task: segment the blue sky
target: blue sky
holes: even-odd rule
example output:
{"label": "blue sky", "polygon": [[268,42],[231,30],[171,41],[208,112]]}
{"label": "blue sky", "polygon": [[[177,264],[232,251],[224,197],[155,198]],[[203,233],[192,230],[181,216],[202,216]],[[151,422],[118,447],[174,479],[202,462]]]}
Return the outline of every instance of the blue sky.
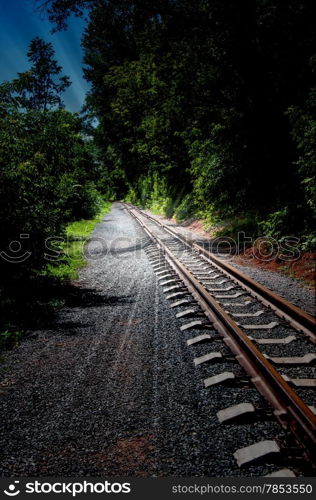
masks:
{"label": "blue sky", "polygon": [[26,54],[30,40],[38,35],[47,42],[52,42],[58,63],[63,67],[63,74],[68,75],[72,81],[72,85],[64,94],[64,101],[67,109],[71,111],[79,111],[84,101],[85,95],[89,87],[82,74],[82,61],[83,53],[80,45],[81,37],[85,24],[84,19],[71,18],[67,31],[51,34],[50,31],[52,27],[48,20],[40,17],[38,13],[34,12],[34,5],[33,0],[0,0],[0,82],[13,79],[17,76],[17,72],[22,72],[28,69],[29,65]]}

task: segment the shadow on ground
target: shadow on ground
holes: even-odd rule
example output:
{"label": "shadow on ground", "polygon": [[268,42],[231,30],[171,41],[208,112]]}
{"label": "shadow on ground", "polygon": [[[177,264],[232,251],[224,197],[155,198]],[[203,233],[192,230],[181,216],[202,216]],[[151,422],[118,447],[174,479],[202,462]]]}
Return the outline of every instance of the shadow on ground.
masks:
{"label": "shadow on ground", "polygon": [[0,345],[0,349],[7,349],[16,344],[17,340],[23,338],[23,336],[32,336],[33,332],[37,330],[50,330],[64,328],[70,331],[84,326],[83,324],[79,324],[60,322],[59,317],[59,311],[63,308],[91,308],[111,306],[126,304],[131,304],[135,301],[132,296],[128,295],[116,296],[118,295],[105,295],[95,289],[87,287],[79,287],[74,283],[66,282],[62,283],[56,279],[49,277],[38,277],[35,279],[21,282],[21,286],[12,290],[8,287],[4,290],[5,302],[1,300],[0,317],[0,331],[5,332],[20,332],[19,335],[12,335],[4,336]]}

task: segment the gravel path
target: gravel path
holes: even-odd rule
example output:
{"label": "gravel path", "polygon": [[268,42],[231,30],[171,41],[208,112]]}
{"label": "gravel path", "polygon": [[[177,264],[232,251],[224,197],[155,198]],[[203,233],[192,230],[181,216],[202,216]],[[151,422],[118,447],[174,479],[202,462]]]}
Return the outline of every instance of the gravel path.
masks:
{"label": "gravel path", "polygon": [[315,306],[315,293],[303,285],[300,280],[285,275],[281,273],[267,270],[256,267],[239,265],[232,261],[231,264],[238,269],[277,293],[289,301],[293,303],[310,314],[315,315],[316,311]]}
{"label": "gravel path", "polygon": [[215,338],[211,343],[188,348],[186,339],[204,332],[196,330],[183,333],[178,329],[181,324],[157,281],[145,251],[147,241],[144,234],[119,204],[114,204],[111,213],[97,227],[87,251],[90,263],[81,272],[79,280],[73,284],[73,294],[67,305],[60,313],[56,325],[49,330],[35,332],[18,347],[7,353],[2,359],[0,386],[1,399],[0,474],[4,476],[102,476],[109,475],[145,477],[152,476],[261,476],[278,468],[273,463],[239,469],[233,457],[235,449],[265,439],[284,438],[276,422],[261,420],[240,425],[220,426],[215,415],[218,410],[243,401],[251,401],[264,408],[264,403],[254,389],[236,388],[219,386],[208,390],[203,388],[203,379],[226,370],[240,372],[237,364],[226,361],[194,368],[193,357],[215,350],[228,354],[227,348]]}

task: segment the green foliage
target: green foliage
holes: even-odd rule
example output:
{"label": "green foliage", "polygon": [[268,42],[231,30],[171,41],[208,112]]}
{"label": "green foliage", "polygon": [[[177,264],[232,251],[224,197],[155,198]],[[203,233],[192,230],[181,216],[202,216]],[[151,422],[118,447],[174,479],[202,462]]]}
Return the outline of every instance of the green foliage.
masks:
{"label": "green foliage", "polygon": [[90,220],[84,219],[68,224],[65,229],[65,240],[56,245],[56,250],[62,253],[62,256],[57,263],[49,264],[44,274],[64,280],[74,279],[78,278],[78,270],[85,265],[84,249],[87,242],[97,223],[101,222],[110,209],[111,203],[100,200],[100,209],[97,215]]}
{"label": "green foliage", "polygon": [[54,54],[54,50],[51,43],[48,43],[36,36],[30,43],[29,50],[27,54],[29,60],[32,65],[28,71],[18,74],[18,78],[11,82],[7,82],[5,87],[1,87],[6,91],[7,99],[14,100],[23,108],[40,110],[45,111],[49,109],[60,108],[64,107],[61,98],[61,94],[72,84],[67,76],[59,76],[62,69],[53,58]]}
{"label": "green foliage", "polygon": [[255,238],[259,235],[259,224],[256,216],[250,214],[247,216],[235,217],[229,220],[222,221],[221,228],[217,230],[215,228],[215,233],[216,237],[223,236],[228,236],[234,238],[237,242],[238,234],[245,233],[245,236]]}
{"label": "green foliage", "polygon": [[272,236],[278,238],[287,233],[290,227],[289,222],[289,210],[287,206],[281,210],[274,212],[270,213],[266,219],[266,220],[260,222],[259,225],[263,233],[263,236]]}
{"label": "green foliage", "polygon": [[302,242],[310,240],[309,234],[312,228],[308,226],[308,221],[311,221],[310,215],[306,210],[306,206],[303,204],[300,205],[292,204],[277,211],[269,213],[265,218],[259,222],[260,233],[264,236],[270,236],[279,239],[284,236],[299,236]]}
{"label": "green foliage", "polygon": [[[297,147],[299,157],[295,164],[297,165],[300,178],[304,191],[307,206],[316,217],[316,128],[316,88],[313,88],[303,108],[294,107],[290,107],[287,113],[290,119],[292,126],[292,135]],[[316,60],[316,55],[314,59]]]}
{"label": "green foliage", "polygon": [[171,217],[173,213],[173,208],[174,204],[170,195],[170,189],[166,180],[166,178],[160,177],[155,173],[151,176],[144,176],[139,178],[136,188],[131,187],[125,199],[127,202],[140,205],[151,210],[154,214],[166,215]]}
{"label": "green foliage", "polygon": [[302,239],[303,240],[301,246],[302,251],[316,252],[316,238],[314,234],[310,234],[308,235],[304,235]]}
{"label": "green foliage", "polygon": [[[66,226],[73,221],[80,219],[93,219],[104,205],[96,188],[99,164],[95,149],[91,144],[91,139],[84,135],[82,121],[79,116],[61,108],[61,93],[68,85],[68,79],[62,78],[57,84],[52,78],[59,75],[61,69],[53,59],[52,47],[39,39],[35,39],[31,44],[29,58],[34,63],[29,72],[20,75],[17,80],[0,85],[0,215],[1,237],[0,274],[0,327],[4,332],[3,337],[15,339],[14,331],[20,331],[21,319],[18,312],[28,307],[30,316],[40,307],[40,299],[25,296],[24,289],[37,288],[37,284],[46,273],[47,262],[46,253],[51,241],[62,237]],[[75,275],[75,268],[72,263],[72,256],[66,256],[72,270],[62,272],[50,265],[52,275],[62,277]],[[7,329],[5,325],[11,322],[13,316],[17,322],[17,328]],[[87,231],[91,230],[91,224],[87,226]]]}
{"label": "green foliage", "polygon": [[98,118],[99,124],[93,135],[100,149],[104,175],[99,176],[103,191],[151,207],[155,211],[172,213],[179,208],[180,219],[190,212],[186,195],[193,194],[195,212],[210,221],[242,219],[242,213],[263,221],[262,227],[277,234],[295,232],[309,235],[314,222],[315,198],[315,89],[314,77],[316,36],[314,22],[314,3],[310,0],[265,0],[237,2],[230,0],[195,1],[165,0],[38,0],[58,29],[64,27],[69,14],[83,15],[85,9],[89,9],[89,23],[84,35],[85,74],[91,85],[86,107],[87,112]]}
{"label": "green foliage", "polygon": [[22,334],[21,332],[11,328],[1,331],[0,329],[0,351],[2,350],[11,348],[18,343],[20,339]]}
{"label": "green foliage", "polygon": [[66,230],[65,228],[65,233],[68,238],[77,239],[82,239],[86,240],[94,230],[96,224],[102,221],[104,216],[110,211],[111,203],[103,200],[99,196],[98,202],[99,208],[98,212],[92,219],[88,220],[86,219],[73,222],[67,225]]}
{"label": "green foliage", "polygon": [[11,241],[18,239],[20,234],[27,233],[32,254],[23,267],[36,268],[44,265],[43,250],[46,238],[60,234],[65,223],[78,218],[93,216],[99,208],[92,178],[93,170],[93,163],[80,132],[80,119],[65,110],[47,111],[44,115],[37,111],[22,112],[14,111],[0,118],[0,173],[1,177],[0,196],[1,220],[3,248],[7,248]]}
{"label": "green foliage", "polygon": [[229,203],[229,197],[227,192],[227,188],[222,190],[223,185],[227,182],[224,172],[222,158],[211,140],[204,141],[198,140],[191,142],[189,151],[192,159],[190,170],[192,176],[193,186],[193,194],[200,211],[201,212],[214,212],[216,206],[223,207],[226,213],[222,215],[230,215],[232,208]]}
{"label": "green foliage", "polygon": [[181,201],[176,207],[174,211],[174,217],[175,217],[177,221],[182,222],[189,219],[190,218],[195,216],[196,206],[196,202],[192,194],[188,194],[183,197]]}

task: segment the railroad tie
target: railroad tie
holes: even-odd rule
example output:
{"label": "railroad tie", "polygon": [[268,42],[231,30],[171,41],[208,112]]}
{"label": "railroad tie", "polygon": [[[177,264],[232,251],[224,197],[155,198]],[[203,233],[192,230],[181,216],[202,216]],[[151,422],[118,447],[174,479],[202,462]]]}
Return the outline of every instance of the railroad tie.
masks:
{"label": "railroad tie", "polygon": [[240,307],[244,307],[252,303],[252,301],[248,300],[244,302],[225,302],[219,301],[220,304],[225,307],[230,306]]}
{"label": "railroad tie", "polygon": [[[246,293],[245,291],[239,291],[234,294],[230,295],[223,295],[219,294],[215,295],[215,298],[219,298],[228,299],[237,298]],[[224,291],[226,290],[222,290],[220,291]]]}
{"label": "railroad tie", "polygon": [[199,313],[196,309],[190,308],[176,314],[176,318],[181,318],[183,317],[195,315]]}
{"label": "railroad tie", "polygon": [[195,272],[194,274],[198,277],[203,277],[203,276],[208,280],[212,280],[222,276],[223,275],[217,274],[213,275],[215,276],[210,276],[213,272],[210,273],[206,272]]}
{"label": "railroad tie", "polygon": [[[176,275],[173,274],[173,275],[169,273],[169,271],[167,272],[170,274],[166,274],[157,278],[157,281],[159,282],[166,279],[167,278],[171,278]],[[159,283],[160,285],[164,286],[166,284],[177,281],[178,280],[172,279],[170,280],[165,283]]]}
{"label": "railroad tie", "polygon": [[202,334],[188,340],[187,341],[187,345],[190,346],[195,344],[200,343],[207,341],[212,340],[212,338],[210,334]]}
{"label": "railroad tie", "polygon": [[[167,296],[166,297],[167,300],[171,300],[171,299],[179,297],[184,295],[188,295],[188,292],[186,291],[178,291],[180,292],[176,292],[171,294]],[[178,286],[177,288],[179,288]]]}
{"label": "railroad tie", "polygon": [[223,359],[223,356],[221,352],[211,352],[196,358],[194,358],[194,362],[195,366],[197,366],[203,363],[216,360]]}
{"label": "railroad tie", "polygon": [[207,378],[204,380],[204,384],[205,388],[207,388],[216,385],[222,384],[236,379],[235,373],[231,372],[224,372],[217,375]]}
{"label": "railroad tie", "polygon": [[[211,283],[209,284],[212,285],[221,285],[227,282],[228,281],[229,281],[228,279],[224,279],[222,280],[217,282]],[[204,279],[198,278],[204,282],[209,281],[214,279],[216,278],[212,278]],[[229,290],[233,288],[235,287],[233,287],[231,288],[227,288],[227,290]],[[206,282],[205,284],[207,284]]]}
{"label": "railroad tie", "polygon": [[173,308],[183,305],[192,303],[193,302],[187,299],[182,299],[177,301],[172,304],[171,305],[172,309]]}
{"label": "railroad tie", "polygon": [[284,478],[289,477],[296,477],[296,476],[292,470],[284,468],[266,475],[263,477],[280,477]]}
{"label": "railroad tie", "polygon": [[162,286],[168,285],[174,283],[178,283],[176,282],[180,283],[179,277],[178,279],[174,278],[173,278],[171,279],[170,279],[166,281],[164,281],[160,283],[158,283]]}
{"label": "railroad tie", "polygon": [[195,320],[193,321],[185,324],[180,327],[181,332],[182,331],[186,331],[186,330],[194,328],[198,326],[201,327],[205,326],[205,322],[204,324],[202,320]]}
{"label": "railroad tie", "polygon": [[255,324],[251,325],[245,324],[247,325],[241,325],[241,324],[236,322],[236,324],[242,328],[252,330],[269,329],[269,330],[274,328],[279,325],[279,323],[274,321],[275,322],[271,322],[268,324]]}
{"label": "railroad tie", "polygon": [[156,271],[158,269],[163,268],[161,267],[167,268],[167,266],[166,261],[162,258],[158,260],[157,260],[155,265],[152,261],[151,264],[152,266],[154,271]]}
{"label": "railroad tie", "polygon": [[[213,276],[209,276],[204,274],[203,276],[205,276],[205,280],[214,280],[220,277],[222,276],[220,274],[216,274]],[[197,274],[196,272],[197,276],[199,276],[198,274]],[[226,281],[229,279],[224,280]],[[201,279],[200,277],[198,278]]]}
{"label": "railroad tie", "polygon": [[235,285],[230,285],[230,286],[224,289],[212,288],[210,288],[206,287],[209,292],[222,292],[229,291],[235,288]]}
{"label": "railroad tie", "polygon": [[226,311],[229,314],[233,315],[235,317],[257,317],[265,313],[264,312],[263,310],[262,310],[260,310],[254,313],[237,313]]}
{"label": "railroad tie", "polygon": [[239,467],[251,464],[260,460],[263,460],[271,456],[280,455],[281,451],[278,443],[274,440],[264,440],[259,442],[243,448],[238,449],[233,454],[236,460]]}
{"label": "railroad tie", "polygon": [[300,388],[308,388],[312,389],[315,388],[316,390],[316,379],[296,378],[291,378],[284,374],[282,376],[285,381],[290,385]]}
{"label": "railroad tie", "polygon": [[180,289],[184,287],[179,285],[174,285],[172,286],[171,286],[163,290],[163,293],[167,293],[173,290],[180,290]]}
{"label": "railroad tie", "polygon": [[154,267],[159,265],[160,267],[161,265],[161,264],[165,262],[165,260],[163,256],[159,257],[159,259],[157,259],[151,262],[151,265]]}
{"label": "railroad tie", "polygon": [[314,353],[308,353],[303,356],[299,357],[300,356],[288,357],[275,357],[269,356],[265,354],[264,355],[268,360],[276,364],[283,365],[308,365],[312,363],[312,362],[316,360],[316,354]]}
{"label": "railroad tie", "polygon": [[226,408],[217,412],[217,417],[220,423],[230,423],[246,416],[248,417],[255,414],[256,410],[252,403],[241,403]]}
{"label": "railroad tie", "polygon": [[256,343],[261,345],[278,344],[288,344],[292,342],[298,338],[294,335],[290,335],[284,338],[268,338],[256,339],[249,335],[248,338]]}

